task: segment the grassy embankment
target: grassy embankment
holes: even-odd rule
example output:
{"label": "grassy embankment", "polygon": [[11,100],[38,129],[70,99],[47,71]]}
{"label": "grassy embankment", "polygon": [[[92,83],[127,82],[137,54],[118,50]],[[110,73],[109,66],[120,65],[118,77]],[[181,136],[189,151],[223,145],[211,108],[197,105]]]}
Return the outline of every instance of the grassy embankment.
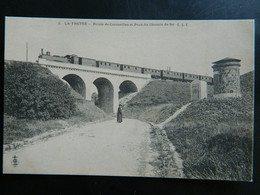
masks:
{"label": "grassy embankment", "polygon": [[89,122],[105,119],[110,117],[108,115],[98,108],[96,106],[82,103],[76,103],[77,107],[77,111],[74,116],[67,119],[51,119],[46,121],[40,120],[22,119],[18,119],[15,117],[4,114],[4,144],[9,144],[15,141],[21,141],[27,138],[31,138],[38,135],[55,130],[60,130],[74,126],[80,127]]}
{"label": "grassy embankment", "polygon": [[241,82],[242,98],[231,98],[220,100],[214,99],[212,98],[192,103],[186,110],[173,120],[166,125],[165,130],[170,140],[176,148],[183,160],[184,172],[187,178],[213,179],[230,180],[251,180],[252,166],[251,168],[252,158],[252,146],[253,124],[253,72],[251,72],[241,76]]}
{"label": "grassy embankment", "polygon": [[156,124],[162,122],[170,116],[183,105],[190,101],[190,94],[189,83],[169,81],[153,80],[139,92],[136,96],[131,99],[123,109],[124,113],[124,117],[131,118],[136,118],[140,120],[152,122]]}
{"label": "grassy embankment", "polygon": [[[17,141],[22,141],[27,138],[29,138],[48,132],[55,130],[60,130],[77,125],[83,125],[88,122],[108,118],[107,114],[95,106],[83,101],[80,103],[75,100],[80,96],[61,81],[47,69],[36,65],[13,61],[9,61],[5,63],[5,81],[4,85],[5,89],[4,130],[4,144],[8,144]],[[70,104],[70,107],[66,106],[66,104]]]}
{"label": "grassy embankment", "polygon": [[[168,137],[179,153],[183,161],[184,173],[187,178],[238,180],[251,180],[252,145],[253,103],[253,71],[241,76],[241,84],[242,98],[231,98],[223,100],[212,99],[213,87],[208,85],[208,99],[193,103],[181,114],[177,118],[166,125],[164,131],[166,131]],[[184,104],[189,101],[189,84],[185,83],[158,81],[153,81],[148,85],[131,100],[125,108],[125,115],[128,117],[138,118],[145,121],[156,123],[160,123],[170,116]],[[171,171],[171,158],[169,158],[170,152],[166,155],[162,151],[160,157],[162,162],[161,169],[165,172],[164,176],[167,176],[167,172]],[[161,139],[160,136],[156,142],[159,149],[163,147],[159,143]],[[152,132],[160,132],[159,129],[154,128]]]}

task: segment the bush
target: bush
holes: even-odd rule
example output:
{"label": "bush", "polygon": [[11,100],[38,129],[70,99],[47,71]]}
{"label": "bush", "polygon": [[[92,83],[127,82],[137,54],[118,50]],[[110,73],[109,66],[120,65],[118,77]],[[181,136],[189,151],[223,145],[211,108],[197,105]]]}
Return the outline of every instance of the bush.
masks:
{"label": "bush", "polygon": [[76,111],[75,100],[71,95],[69,87],[65,84],[57,77],[52,74],[48,69],[41,67],[36,64],[20,62],[13,61],[5,65],[4,78],[4,112],[9,115],[16,117],[19,119],[36,119],[45,120],[61,118],[67,118],[73,115]]}

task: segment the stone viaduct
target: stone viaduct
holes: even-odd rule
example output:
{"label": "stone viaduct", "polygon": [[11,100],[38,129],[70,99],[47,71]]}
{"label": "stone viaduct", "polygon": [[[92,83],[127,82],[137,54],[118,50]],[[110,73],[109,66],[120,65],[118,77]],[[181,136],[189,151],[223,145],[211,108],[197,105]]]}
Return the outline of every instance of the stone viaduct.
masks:
{"label": "stone viaduct", "polygon": [[74,64],[56,62],[54,61],[49,61],[45,59],[39,59],[39,64],[44,67],[48,68],[51,72],[66,82],[78,93],[86,100],[92,100],[93,93],[98,93],[99,107],[107,113],[116,113],[119,103],[119,93],[129,93],[139,91],[148,83],[152,80],[150,75],[131,72],[126,72],[122,71],[99,68],[90,66],[82,66]]}

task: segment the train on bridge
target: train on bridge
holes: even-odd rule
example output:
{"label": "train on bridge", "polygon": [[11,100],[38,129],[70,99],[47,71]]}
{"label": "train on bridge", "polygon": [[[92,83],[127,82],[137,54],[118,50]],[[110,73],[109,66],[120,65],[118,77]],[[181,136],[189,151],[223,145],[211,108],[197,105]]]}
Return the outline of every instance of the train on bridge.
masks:
{"label": "train on bridge", "polygon": [[59,62],[64,63],[68,63],[80,65],[85,66],[93,66],[93,67],[109,69],[121,71],[132,72],[151,75],[152,78],[166,80],[170,80],[187,82],[191,82],[194,80],[200,80],[205,81],[209,84],[213,84],[213,78],[209,76],[206,76],[193,74],[178,72],[167,70],[162,70],[147,68],[131,65],[122,64],[116,63],[97,60],[89,58],[79,57],[76,55],[69,55],[63,56],[51,55],[50,52],[46,52],[46,54],[44,54],[42,49],[40,56],[39,54],[39,58],[45,59],[51,61]]}

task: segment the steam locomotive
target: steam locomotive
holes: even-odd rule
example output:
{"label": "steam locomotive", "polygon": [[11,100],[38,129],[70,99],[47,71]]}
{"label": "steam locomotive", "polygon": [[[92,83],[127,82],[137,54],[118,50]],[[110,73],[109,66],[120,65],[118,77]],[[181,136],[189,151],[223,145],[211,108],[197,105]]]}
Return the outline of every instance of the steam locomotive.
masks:
{"label": "steam locomotive", "polygon": [[213,78],[208,76],[199,75],[186,73],[178,72],[167,70],[160,70],[156,69],[146,68],[130,65],[116,63],[103,61],[99,61],[94,59],[88,58],[79,57],[76,55],[67,55],[63,57],[64,56],[51,55],[50,52],[46,52],[46,54],[44,54],[42,49],[41,55],[39,55],[39,58],[45,59],[50,61],[54,61],[64,63],[68,63],[80,65],[85,66],[91,66],[101,68],[116,70],[122,71],[139,73],[144,74],[150,74],[152,78],[158,79],[179,81],[190,82],[194,80],[200,80],[205,81],[209,84],[213,84]]}

